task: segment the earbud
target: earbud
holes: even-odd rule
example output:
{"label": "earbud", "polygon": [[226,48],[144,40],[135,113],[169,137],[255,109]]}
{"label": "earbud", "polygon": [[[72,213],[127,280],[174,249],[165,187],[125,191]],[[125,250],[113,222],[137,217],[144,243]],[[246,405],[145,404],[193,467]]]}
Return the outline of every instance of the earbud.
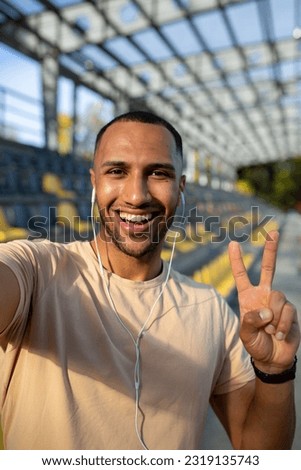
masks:
{"label": "earbud", "polygon": [[182,217],[185,217],[185,196],[183,192],[181,190],[180,196],[181,196],[182,212]]}
{"label": "earbud", "polygon": [[96,192],[95,194],[95,189],[94,186],[92,191],[91,198],[91,204],[94,204],[95,202]]}
{"label": "earbud", "polygon": [[183,192],[181,190],[181,194],[180,192],[182,206],[186,207],[185,206],[185,196]]}

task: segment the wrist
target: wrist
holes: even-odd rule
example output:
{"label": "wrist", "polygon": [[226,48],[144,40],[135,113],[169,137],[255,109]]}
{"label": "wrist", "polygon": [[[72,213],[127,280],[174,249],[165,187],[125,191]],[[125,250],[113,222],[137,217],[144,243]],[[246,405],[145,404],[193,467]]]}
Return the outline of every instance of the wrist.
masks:
{"label": "wrist", "polygon": [[255,375],[263,382],[273,384],[279,384],[287,382],[295,379],[296,369],[297,357],[295,356],[294,362],[288,367],[284,369],[282,367],[278,367],[270,365],[268,366],[266,365],[262,367],[259,363],[255,362],[251,356],[251,363],[254,369]]}
{"label": "wrist", "polygon": [[280,374],[293,367],[295,362],[295,357],[292,362],[291,362],[286,365],[279,365],[271,364],[264,362],[258,361],[252,357],[251,356],[251,361],[252,365],[264,373],[269,374]]}

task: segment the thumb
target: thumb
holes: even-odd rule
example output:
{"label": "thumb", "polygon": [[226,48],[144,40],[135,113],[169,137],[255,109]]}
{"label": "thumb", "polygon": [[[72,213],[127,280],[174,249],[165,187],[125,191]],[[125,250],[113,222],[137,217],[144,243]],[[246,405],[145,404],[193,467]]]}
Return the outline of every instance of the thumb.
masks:
{"label": "thumb", "polygon": [[264,329],[268,333],[273,333],[274,326],[270,325],[273,319],[273,312],[268,308],[262,308],[264,309],[248,312],[244,315],[241,326],[241,337],[244,342],[248,343],[254,339],[254,335],[258,336],[257,335],[259,329]]}

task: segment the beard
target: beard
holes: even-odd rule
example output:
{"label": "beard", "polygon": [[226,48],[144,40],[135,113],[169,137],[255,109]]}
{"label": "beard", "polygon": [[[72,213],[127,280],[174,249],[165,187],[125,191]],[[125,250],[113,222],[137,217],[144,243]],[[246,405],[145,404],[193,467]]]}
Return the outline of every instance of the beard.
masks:
{"label": "beard", "polygon": [[[114,221],[110,223],[110,218],[106,217],[103,210],[99,211],[101,229],[102,228],[104,229],[100,235],[106,243],[111,242],[123,253],[131,257],[138,259],[149,255],[159,249],[163,242],[167,233],[173,222],[173,216],[168,219],[160,216],[160,220],[155,229],[153,223],[151,224],[149,233],[139,233],[135,235],[129,235],[126,237],[120,233],[119,228],[114,225]],[[129,239],[135,244],[133,246],[127,243],[127,239]]]}

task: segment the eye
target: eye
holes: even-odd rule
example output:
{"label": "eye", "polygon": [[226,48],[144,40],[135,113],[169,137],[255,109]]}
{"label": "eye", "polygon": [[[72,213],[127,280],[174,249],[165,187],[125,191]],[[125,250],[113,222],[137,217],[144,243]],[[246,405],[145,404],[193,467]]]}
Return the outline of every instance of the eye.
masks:
{"label": "eye", "polygon": [[123,175],[125,173],[124,169],[118,168],[113,168],[109,170],[108,169],[108,174],[119,176]]}
{"label": "eye", "polygon": [[155,169],[157,170],[152,170],[151,175],[153,177],[154,177],[158,178],[163,179],[173,178],[173,175],[172,175],[167,171],[159,169]]}

